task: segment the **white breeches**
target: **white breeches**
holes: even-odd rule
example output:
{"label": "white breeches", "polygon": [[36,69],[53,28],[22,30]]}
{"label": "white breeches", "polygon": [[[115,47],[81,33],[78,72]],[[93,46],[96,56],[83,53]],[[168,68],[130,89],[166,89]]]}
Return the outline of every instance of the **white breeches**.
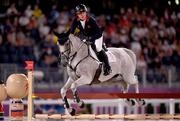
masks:
{"label": "white breeches", "polygon": [[102,49],[103,40],[103,36],[99,37],[101,38],[95,40],[95,43],[97,52],[100,52]]}

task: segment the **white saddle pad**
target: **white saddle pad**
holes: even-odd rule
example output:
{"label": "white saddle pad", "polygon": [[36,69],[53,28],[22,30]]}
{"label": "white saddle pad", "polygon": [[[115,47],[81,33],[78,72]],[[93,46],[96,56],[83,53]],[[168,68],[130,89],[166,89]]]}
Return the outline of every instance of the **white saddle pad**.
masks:
{"label": "white saddle pad", "polygon": [[115,55],[114,55],[109,51],[106,52],[106,53],[108,57],[110,63],[111,62],[116,62],[116,58]]}
{"label": "white saddle pad", "polygon": [[[108,57],[109,62],[116,62],[117,61],[115,55],[114,55],[109,51],[106,52],[106,53]],[[97,59],[98,61],[98,59],[95,53],[91,47],[90,46],[90,51],[93,57]]]}

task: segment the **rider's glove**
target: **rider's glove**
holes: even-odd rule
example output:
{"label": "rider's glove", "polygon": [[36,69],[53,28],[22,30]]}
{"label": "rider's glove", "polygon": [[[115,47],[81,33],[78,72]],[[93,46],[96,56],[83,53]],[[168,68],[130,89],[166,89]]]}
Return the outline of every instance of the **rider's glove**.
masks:
{"label": "rider's glove", "polygon": [[88,36],[86,36],[83,38],[87,40],[85,41],[91,41],[92,37]]}
{"label": "rider's glove", "polygon": [[92,43],[92,42],[85,39],[81,40],[88,45],[91,45]]}

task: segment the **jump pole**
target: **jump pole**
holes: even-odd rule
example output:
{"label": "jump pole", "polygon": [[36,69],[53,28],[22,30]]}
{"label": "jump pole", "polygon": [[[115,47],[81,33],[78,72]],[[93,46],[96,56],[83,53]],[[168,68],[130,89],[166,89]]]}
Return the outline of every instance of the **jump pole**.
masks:
{"label": "jump pole", "polygon": [[32,98],[33,94],[32,95],[33,89],[32,90],[33,80],[33,76],[34,66],[34,62],[32,61],[25,61],[26,65],[25,69],[27,69],[28,84],[28,97],[27,106],[28,104],[27,109],[28,107],[27,114],[27,119],[28,121],[32,121],[33,111],[33,102]]}
{"label": "jump pole", "polygon": [[158,120],[162,119],[166,120],[175,119],[180,119],[180,114],[126,114],[128,115],[122,114],[117,114],[113,115],[107,114],[102,114],[98,115],[92,114],[81,114],[73,116],[69,115],[54,114],[48,115],[50,114],[35,114],[35,118],[38,119],[82,119],[80,120],[85,119],[92,120],[99,119],[103,119],[101,120],[108,119],[120,119],[137,120]]}

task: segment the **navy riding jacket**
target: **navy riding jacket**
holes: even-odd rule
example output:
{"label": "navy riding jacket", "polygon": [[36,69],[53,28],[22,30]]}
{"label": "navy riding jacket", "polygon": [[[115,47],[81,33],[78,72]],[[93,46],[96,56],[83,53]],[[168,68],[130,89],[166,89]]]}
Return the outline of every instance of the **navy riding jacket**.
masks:
{"label": "navy riding jacket", "polygon": [[79,31],[79,34],[83,35],[89,38],[87,39],[92,42],[93,42],[97,39],[98,39],[102,36],[102,32],[100,28],[98,26],[94,18],[90,16],[87,16],[85,23],[85,25],[84,30],[79,19],[78,21],[78,18],[75,18],[71,26],[69,31],[67,33],[71,34],[70,33],[74,34],[76,29],[80,30]]}

